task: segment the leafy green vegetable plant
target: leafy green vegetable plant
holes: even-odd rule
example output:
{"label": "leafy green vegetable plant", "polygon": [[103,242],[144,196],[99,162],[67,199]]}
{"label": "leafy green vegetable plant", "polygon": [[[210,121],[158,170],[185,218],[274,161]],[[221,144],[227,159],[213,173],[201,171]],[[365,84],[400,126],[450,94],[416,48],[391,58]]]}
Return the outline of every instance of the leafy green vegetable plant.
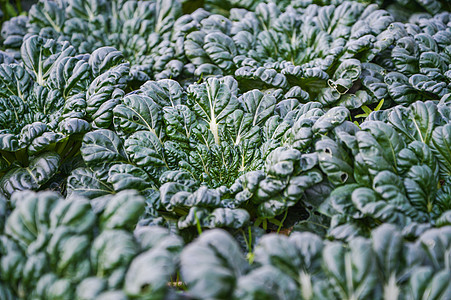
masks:
{"label": "leafy green vegetable plant", "polygon": [[66,199],[53,192],[36,192],[24,191],[15,193],[11,199],[12,211],[6,219],[0,235],[0,295],[2,299],[13,299],[17,297],[24,299],[123,299],[129,298],[163,299],[171,293],[167,281],[175,273],[179,253],[183,245],[180,238],[159,227],[133,229],[144,208],[144,199],[133,191],[124,191],[114,196],[105,197],[93,207],[86,198],[74,197]]}
{"label": "leafy green vegetable plant", "polygon": [[365,122],[359,126],[363,129],[353,134],[341,133],[336,141],[327,137],[316,143],[320,167],[326,173],[328,178],[336,187],[331,193],[327,202],[322,205],[322,210],[333,217],[329,234],[343,238],[350,234],[356,234],[355,229],[366,231],[382,222],[395,223],[405,227],[412,222],[429,223],[434,225],[440,217],[451,209],[449,193],[449,167],[447,146],[451,141],[447,132],[449,125],[449,107],[429,102],[416,102],[407,108],[399,106],[389,110],[371,113]]}
{"label": "leafy green vegetable plant", "polygon": [[10,196],[15,190],[38,189],[45,184],[69,162],[79,152],[82,136],[93,127],[108,127],[112,120],[110,109],[124,93],[122,89],[128,80],[129,66],[124,60],[121,53],[112,48],[99,48],[90,55],[76,55],[73,47],[66,42],[59,42],[31,35],[23,44],[21,48],[22,64],[12,63],[0,65],[1,82],[0,91],[0,175],[0,190]]}
{"label": "leafy green vegetable plant", "polygon": [[201,299],[374,299],[417,299],[423,297],[434,299],[446,298],[451,292],[449,257],[451,235],[450,226],[424,231],[416,242],[409,242],[403,236],[402,232],[392,225],[385,224],[372,231],[370,238],[356,238],[348,243],[326,241],[311,233],[294,233],[289,237],[273,234],[264,236],[256,246],[254,263],[248,265],[243,254],[239,252],[237,243],[226,233],[217,229],[204,233],[196,241],[185,247],[181,254],[181,274],[188,287],[187,295]]}

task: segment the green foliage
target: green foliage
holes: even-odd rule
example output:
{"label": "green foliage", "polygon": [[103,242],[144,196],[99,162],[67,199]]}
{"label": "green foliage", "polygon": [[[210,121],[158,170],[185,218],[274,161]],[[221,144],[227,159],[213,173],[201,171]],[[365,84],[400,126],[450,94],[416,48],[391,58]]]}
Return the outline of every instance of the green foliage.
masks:
{"label": "green foliage", "polygon": [[[380,113],[376,112],[371,113],[365,122],[360,125],[361,130],[354,134],[342,133],[337,140],[325,139],[316,144],[321,169],[336,187],[331,193],[326,202],[321,205],[321,210],[332,218],[329,234],[337,238],[347,238],[358,233],[362,234],[377,225],[386,222],[406,226],[412,222],[427,223],[434,225],[436,220],[450,209],[450,203],[447,199],[448,187],[449,173],[443,147],[438,145],[449,144],[449,136],[440,134],[449,122],[449,115],[441,113],[447,109],[430,101],[426,102],[417,102],[406,108],[401,106]],[[350,231],[350,226],[358,231]],[[436,139],[432,138],[436,131]]]}
{"label": "green foliage", "polygon": [[401,231],[390,225],[386,224],[372,231],[370,238],[357,237],[348,243],[323,241],[318,235],[310,233],[294,233],[289,237],[273,234],[263,236],[256,247],[254,262],[250,266],[244,263],[244,257],[235,250],[239,245],[224,232],[216,229],[205,233],[184,249],[181,254],[181,270],[188,287],[188,295],[202,299],[382,299],[416,299],[427,296],[436,299],[446,298],[451,291],[449,264],[449,254],[451,234],[449,227],[424,231],[416,242],[405,241]]}
{"label": "green foliage", "polygon": [[451,292],[450,275],[451,232],[451,41],[449,4],[445,0],[347,1],[340,0],[224,1],[146,0],[41,0],[20,16],[3,6],[0,45],[0,299],[419,299],[448,299]]}
{"label": "green foliage", "polygon": [[121,53],[112,48],[99,48],[90,55],[75,55],[75,49],[66,42],[58,42],[31,35],[23,44],[21,50],[22,64],[13,63],[0,65],[1,80],[0,93],[0,167],[1,180],[0,190],[10,196],[15,190],[38,189],[45,184],[69,162],[78,152],[83,134],[91,130],[91,127],[108,127],[112,120],[112,116],[108,109],[124,94],[123,89],[128,79],[129,65],[124,61]]}
{"label": "green foliage", "polygon": [[[183,244],[180,238],[159,227],[142,228],[132,231],[144,209],[144,199],[133,191],[124,191],[104,199],[103,203],[94,210],[87,199],[79,197],[61,198],[57,193],[24,191],[15,193],[11,198],[12,210],[5,222],[5,227],[0,236],[0,246],[1,260],[0,277],[1,295],[8,295],[25,299],[57,299],[61,298],[94,299],[110,299],[111,293],[121,293],[122,297],[154,299],[163,299],[170,292],[166,281],[175,271],[179,253]],[[10,289],[4,288],[5,283]],[[147,270],[153,270],[150,275]]]}
{"label": "green foliage", "polygon": [[[10,31],[4,36],[5,40],[4,46],[15,49],[24,37],[37,34],[47,38],[70,42],[77,54],[90,53],[101,47],[110,46],[121,51],[131,64],[132,81],[143,82],[154,77],[179,77],[184,71],[182,62],[178,61],[176,50],[168,47],[177,37],[177,31],[172,31],[175,22],[182,14],[181,4],[176,0],[140,1],[125,1],[121,0],[107,1],[86,1],[82,0],[72,1],[59,1],[45,0],[33,5],[28,14],[25,27],[17,26],[23,24],[24,19],[14,19],[4,26],[3,31]],[[7,40],[10,35],[15,35],[15,39]]]}
{"label": "green foliage", "polygon": [[[303,192],[321,182],[324,176],[317,167],[318,160],[314,150],[314,142],[330,132],[331,136],[335,127],[341,126],[346,130],[356,131],[357,127],[346,120],[350,113],[344,108],[331,109],[326,115],[318,104],[301,104],[285,115],[285,100],[279,101],[275,96],[255,90],[247,92],[238,97],[237,83],[231,76],[219,79],[211,78],[204,83],[190,85],[185,91],[175,81],[167,80],[146,83],[136,93],[127,96],[113,110],[115,131],[101,129],[87,133],[84,137],[81,152],[87,168],[74,170],[68,181],[68,192],[94,198],[126,189],[137,189],[148,199],[149,207],[155,217],[161,214],[166,220],[175,219],[179,229],[193,227],[222,227],[238,229],[248,225],[252,220],[268,221],[282,228],[281,219],[288,209],[298,203],[303,197]],[[95,191],[91,191],[90,186],[96,186]]]}

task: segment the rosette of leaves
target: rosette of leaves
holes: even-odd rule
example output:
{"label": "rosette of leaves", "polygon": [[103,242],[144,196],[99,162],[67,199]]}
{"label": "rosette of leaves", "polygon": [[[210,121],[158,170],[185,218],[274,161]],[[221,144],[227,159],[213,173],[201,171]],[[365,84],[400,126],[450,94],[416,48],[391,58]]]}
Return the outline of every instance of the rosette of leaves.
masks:
{"label": "rosette of leaves", "polygon": [[[201,84],[192,84],[186,92],[176,81],[168,80],[147,83],[136,93],[128,95],[114,110],[114,125],[117,133],[107,130],[98,130],[85,135],[81,150],[83,158],[88,168],[75,170],[68,180],[68,193],[79,193],[92,198],[130,188],[136,189],[151,199],[163,184],[170,182],[176,185],[177,192],[181,185],[186,193],[191,189],[192,193],[202,183],[213,189],[222,185],[230,184],[242,173],[261,165],[261,155],[258,149],[264,139],[262,127],[265,121],[273,114],[276,104],[276,97],[256,91],[250,92],[239,97],[236,81],[230,77],[219,79],[210,79]],[[198,205],[211,209],[224,207],[218,193],[204,192],[195,193],[190,199],[180,199],[180,214],[186,215],[190,207]],[[240,225],[250,218],[246,212],[238,211]],[[222,210],[217,213],[232,213],[232,209]],[[156,210],[162,204],[154,203]]]}
{"label": "rosette of leaves", "polygon": [[280,88],[287,92],[291,89],[294,96],[304,103],[317,100],[325,106],[342,105],[352,109],[379,101],[388,95],[383,80],[383,70],[378,66],[370,63],[378,53],[390,46],[394,40],[385,32],[394,19],[385,11],[379,10],[376,5],[366,5],[355,2],[345,2],[339,5],[322,7],[313,5],[301,12],[288,8],[284,13],[273,3],[259,4],[253,12],[240,9],[231,10],[229,19],[219,15],[209,15],[200,21],[200,30],[189,32],[184,41],[185,56],[197,67],[194,74],[198,76],[212,74],[235,74],[242,90],[276,88]]}
{"label": "rosette of leaves", "polygon": [[93,127],[108,127],[112,120],[111,108],[124,93],[123,89],[127,82],[129,67],[124,61],[121,53],[110,47],[99,48],[90,55],[76,55],[75,49],[66,42],[60,42],[36,36],[32,36],[24,42],[21,48],[22,64],[9,63],[0,65],[0,186],[1,192],[9,195],[17,190],[38,189],[49,182],[79,151],[82,136]]}
{"label": "rosette of leaves", "polygon": [[[0,270],[0,287],[6,287],[15,298],[26,299],[132,299],[140,298],[153,299],[163,299],[171,292],[168,283],[175,272],[182,243],[180,238],[159,227],[138,229],[132,234],[137,221],[144,209],[144,199],[133,191],[126,191],[105,198],[93,208],[88,200],[80,197],[63,198],[54,192],[36,192],[25,191],[15,193],[10,200],[14,207],[6,222],[4,231],[0,236],[1,265]],[[4,293],[5,288],[0,288],[0,293]]]}
{"label": "rosette of leaves", "polygon": [[[116,131],[104,130],[93,131],[85,135],[81,151],[87,168],[76,169],[68,179],[68,193],[77,193],[92,199],[126,189],[137,189],[147,197],[151,215],[177,221],[179,229],[202,227],[208,228],[215,227],[240,228],[252,221],[267,223],[268,219],[281,226],[275,217],[282,218],[289,208],[294,206],[304,197],[304,191],[321,183],[325,186],[314,148],[314,141],[325,135],[336,135],[334,130],[353,131],[359,128],[348,120],[350,112],[344,108],[334,108],[325,114],[318,103],[301,104],[295,98],[283,99],[288,96],[276,93],[265,94],[257,90],[250,91],[238,96],[237,82],[231,77],[210,78],[201,84],[191,84],[185,92],[176,81],[166,80],[145,83],[137,93],[129,94],[114,110],[114,123]],[[318,190],[314,190],[309,196],[313,200]],[[317,206],[319,199],[310,201]]]}
{"label": "rosette of leaves", "polygon": [[451,45],[451,34],[449,31],[449,24],[451,16],[450,12],[445,12],[432,17],[424,16],[412,17],[409,23],[405,24],[395,23],[391,25],[389,30],[396,41],[393,47],[384,52],[384,60],[380,62],[386,69],[386,73],[384,77],[384,81],[387,85],[389,96],[398,104],[407,105],[419,100],[423,101],[428,100],[438,100],[445,95],[450,93],[451,71],[450,73],[451,58],[449,50]]}
{"label": "rosette of leaves", "polygon": [[[32,6],[30,10],[26,22],[26,33],[21,29],[25,20],[23,16],[14,19],[3,27],[4,47],[15,48],[17,43],[21,42],[21,36],[36,35],[61,41],[68,41],[75,49],[77,54],[90,53],[101,47],[109,46],[117,49],[122,52],[131,65],[131,71],[134,80],[141,83],[154,77],[155,74],[165,71],[167,73],[175,70],[181,73],[182,68],[177,60],[174,47],[169,47],[173,24],[182,14],[182,7],[178,0],[136,1],[125,1],[121,0],[107,1],[101,0],[89,1],[79,0],[73,1],[65,0],[59,1],[43,0]],[[177,77],[179,74],[172,73],[167,76]]]}
{"label": "rosette of leaves", "polygon": [[181,252],[181,275],[188,288],[187,295],[198,299],[381,299],[419,299],[426,297],[433,299],[444,299],[451,293],[451,273],[449,267],[449,253],[451,245],[451,226],[426,231],[415,241],[411,242],[404,239],[401,231],[392,225],[385,224],[372,231],[370,238],[357,237],[348,243],[326,241],[312,233],[294,233],[287,237],[283,235],[269,234],[260,239],[253,255],[253,264],[248,265],[242,253],[238,251],[238,244],[226,233],[217,229],[204,233]]}
{"label": "rosette of leaves", "polygon": [[431,101],[414,103],[407,108],[399,106],[387,111],[371,114],[367,121],[360,125],[361,129],[353,134],[346,132],[339,133],[336,139],[324,138],[315,144],[321,169],[326,174],[328,181],[335,186],[327,201],[322,207],[322,211],[332,217],[329,235],[338,238],[347,238],[358,233],[362,235],[369,233],[370,229],[382,223],[393,223],[402,227],[414,223],[429,223],[433,226],[442,226],[450,223],[449,212],[451,208],[449,179],[451,175],[449,145],[451,143],[449,107]]}

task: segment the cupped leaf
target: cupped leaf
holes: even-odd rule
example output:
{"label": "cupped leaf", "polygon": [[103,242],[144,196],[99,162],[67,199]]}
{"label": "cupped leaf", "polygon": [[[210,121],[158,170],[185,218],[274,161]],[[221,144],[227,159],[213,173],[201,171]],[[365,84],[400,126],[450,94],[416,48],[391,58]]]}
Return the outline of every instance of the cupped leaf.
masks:
{"label": "cupped leaf", "polygon": [[5,194],[10,195],[16,191],[33,189],[34,190],[38,189],[48,182],[58,171],[61,159],[59,155],[55,153],[50,152],[44,153],[31,160],[28,166],[13,169],[3,176],[0,181],[0,185],[2,190]]}
{"label": "cupped leaf", "polygon": [[237,283],[237,279],[246,269],[246,265],[245,260],[239,249],[237,242],[222,230],[212,230],[205,233],[197,240],[193,243],[187,246],[181,253],[181,274],[190,290],[190,294],[194,297],[201,298],[227,298],[231,296]]}

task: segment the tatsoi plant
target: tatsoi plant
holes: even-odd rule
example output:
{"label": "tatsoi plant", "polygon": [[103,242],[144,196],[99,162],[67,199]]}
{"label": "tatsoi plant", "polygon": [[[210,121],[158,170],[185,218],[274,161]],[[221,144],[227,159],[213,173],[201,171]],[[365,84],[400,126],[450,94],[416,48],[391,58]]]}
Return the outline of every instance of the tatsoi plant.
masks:
{"label": "tatsoi plant", "polygon": [[385,224],[371,232],[371,238],[358,237],[347,243],[327,241],[312,233],[294,233],[289,237],[273,234],[265,235],[258,243],[253,254],[253,263],[248,265],[235,240],[227,233],[218,229],[204,233],[197,240],[185,247],[181,254],[181,274],[188,287],[187,295],[197,299],[354,299],[446,299],[451,293],[451,277],[449,255],[451,248],[451,226],[424,231],[416,241],[411,242],[404,239],[401,231],[392,225]]}
{"label": "tatsoi plant", "polygon": [[[162,72],[171,73],[166,76],[177,77],[183,70],[178,70],[178,64],[174,47],[170,47],[170,39],[174,23],[182,14],[181,4],[176,0],[140,1],[125,1],[121,0],[107,1],[100,0],[90,1],[84,1],[80,0],[72,1],[65,0],[61,1],[45,0],[33,5],[28,14],[28,19],[22,16],[9,21],[3,28],[4,47],[14,49],[21,41],[21,37],[36,34],[46,38],[50,38],[62,41],[68,41],[75,49],[77,54],[90,53],[101,47],[110,46],[120,50],[131,64],[131,72],[135,81],[144,82]],[[176,69],[178,73],[170,72]],[[26,27],[22,26],[25,21]]]}
{"label": "tatsoi plant", "polygon": [[361,129],[353,134],[341,132],[336,139],[324,138],[315,144],[320,166],[330,182],[336,187],[331,193],[327,202],[322,205],[322,210],[333,217],[329,234],[337,238],[345,238],[357,234],[361,234],[382,223],[394,223],[404,227],[413,222],[426,223],[439,226],[450,224],[451,198],[450,174],[451,169],[449,147],[451,142],[450,111],[448,106],[428,101],[414,103],[407,108],[398,106],[390,110],[374,112],[360,125]]}
{"label": "tatsoi plant", "polygon": [[445,95],[450,93],[451,72],[449,67],[451,63],[450,49],[451,43],[451,33],[449,30],[449,24],[451,17],[449,11],[436,15],[432,18],[419,16],[413,19],[411,23],[404,24],[398,23],[393,23],[389,30],[396,40],[394,47],[386,50],[384,55],[385,59],[381,62],[388,72],[383,79],[387,85],[389,95],[396,103],[406,105],[410,104],[418,100],[438,100]]}
{"label": "tatsoi plant", "polygon": [[63,165],[75,156],[79,150],[83,135],[93,127],[108,127],[112,120],[111,107],[124,94],[123,89],[128,81],[129,65],[124,61],[121,53],[112,48],[99,48],[90,55],[76,55],[75,49],[66,42],[60,42],[31,35],[23,44],[21,48],[22,63],[5,63],[0,65],[0,190],[8,196],[17,190],[37,189],[48,182],[60,169]]}
{"label": "tatsoi plant", "polygon": [[[230,77],[219,79],[208,79],[205,83],[190,85],[186,92],[177,82],[170,80],[163,80],[156,82],[148,82],[136,93],[126,96],[114,110],[114,125],[116,132],[108,130],[97,130],[85,135],[81,150],[83,158],[88,168],[75,170],[68,180],[68,193],[79,193],[92,198],[124,189],[134,188],[139,190],[150,199],[162,188],[162,194],[184,191],[184,197],[179,199],[180,203],[172,205],[165,202],[170,200],[169,194],[156,203],[154,209],[163,209],[173,211],[178,215],[186,215],[190,207],[197,206],[213,209],[222,208],[215,213],[223,214],[233,213],[232,209],[227,209],[221,201],[220,191],[208,190],[225,185],[230,186],[242,173],[261,167],[267,152],[259,152],[259,147],[266,142],[270,143],[271,135],[265,135],[263,125],[274,112],[277,102],[275,97],[256,90],[238,97],[237,81]],[[236,218],[240,219],[235,226],[243,226],[249,219],[247,212],[238,210]],[[200,187],[200,183],[206,185],[203,189],[189,197],[187,196]],[[90,189],[94,184],[98,187],[94,192]],[[204,212],[199,208],[199,214]]]}
{"label": "tatsoi plant", "polygon": [[14,194],[11,201],[13,208],[6,220],[2,219],[1,206],[5,203],[0,199],[0,225],[5,225],[0,228],[0,299],[93,299],[134,299],[138,298],[153,299],[165,299],[171,292],[168,283],[176,271],[179,253],[183,245],[180,238],[171,234],[165,229],[156,227],[148,228],[140,228],[133,232],[137,221],[144,209],[144,199],[132,191],[126,191],[105,198],[93,208],[87,199],[76,197],[65,199],[53,192],[38,192],[23,191]]}

